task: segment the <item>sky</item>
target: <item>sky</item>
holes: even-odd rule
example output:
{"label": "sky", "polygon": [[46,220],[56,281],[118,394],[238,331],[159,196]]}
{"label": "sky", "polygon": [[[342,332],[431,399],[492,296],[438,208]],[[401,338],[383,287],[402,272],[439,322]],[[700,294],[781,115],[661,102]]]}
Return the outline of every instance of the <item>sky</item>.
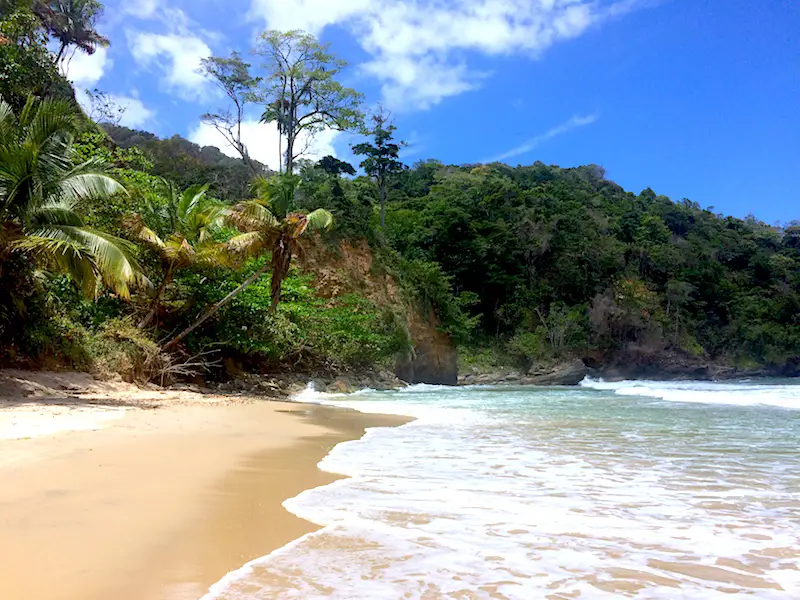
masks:
{"label": "sky", "polygon": [[[213,86],[196,72],[202,58],[239,50],[259,69],[259,58],[248,55],[259,33],[267,29],[302,29],[315,34],[350,65],[340,76],[343,83],[364,93],[368,110],[380,103],[392,112],[398,137],[408,143],[402,158],[409,164],[432,157],[452,165],[500,160],[513,165],[540,162],[567,167],[593,163],[604,166],[608,178],[636,193],[648,187],[675,200],[687,198],[715,211],[740,217],[751,214],[771,224],[800,218],[800,0],[109,0],[98,28],[113,44],[91,56],[76,53],[64,68],[77,89],[100,89],[126,107],[122,124],[166,137],[177,134],[236,155],[214,131],[201,124],[200,115],[225,105]],[[252,110],[245,127],[245,139],[254,157],[275,168],[278,164],[277,135],[272,126],[258,124],[259,110]],[[356,164],[349,147],[358,137],[328,130],[315,138],[309,158],[332,154]]]}

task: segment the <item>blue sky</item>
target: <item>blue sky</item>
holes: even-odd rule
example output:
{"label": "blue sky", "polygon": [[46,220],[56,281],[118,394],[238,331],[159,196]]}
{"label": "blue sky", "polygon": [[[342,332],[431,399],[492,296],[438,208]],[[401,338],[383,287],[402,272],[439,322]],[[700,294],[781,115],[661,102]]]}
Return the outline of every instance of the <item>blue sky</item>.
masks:
{"label": "blue sky", "polygon": [[[123,123],[168,137],[176,133],[204,144],[224,145],[214,132],[200,126],[199,115],[222,102],[195,71],[201,57],[238,50],[247,54],[259,30],[301,28],[315,33],[351,64],[344,81],[364,93],[370,106],[380,101],[393,111],[399,137],[411,142],[404,157],[408,163],[427,157],[458,164],[501,159],[513,165],[537,161],[565,166],[593,163],[605,166],[609,178],[635,193],[648,186],[677,200],[685,197],[724,213],[742,216],[751,213],[768,222],[800,219],[800,75],[800,3],[793,0],[347,0],[108,0],[100,31],[112,39],[112,47],[91,57],[75,55],[67,73],[79,88],[100,88],[128,107]],[[255,110],[246,131],[252,154],[271,165],[277,160],[277,140],[272,129],[258,124]],[[325,132],[316,141],[315,152],[350,159],[348,135]]]}

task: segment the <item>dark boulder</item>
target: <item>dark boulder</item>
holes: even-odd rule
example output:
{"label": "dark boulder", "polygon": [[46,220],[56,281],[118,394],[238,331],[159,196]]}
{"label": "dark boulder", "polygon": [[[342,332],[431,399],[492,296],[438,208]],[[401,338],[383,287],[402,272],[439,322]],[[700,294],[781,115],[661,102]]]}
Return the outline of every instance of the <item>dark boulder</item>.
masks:
{"label": "dark boulder", "polygon": [[529,372],[528,376],[522,381],[527,384],[546,386],[557,385],[577,385],[590,373],[590,369],[579,358],[567,363],[560,363],[553,366],[545,367],[534,366]]}

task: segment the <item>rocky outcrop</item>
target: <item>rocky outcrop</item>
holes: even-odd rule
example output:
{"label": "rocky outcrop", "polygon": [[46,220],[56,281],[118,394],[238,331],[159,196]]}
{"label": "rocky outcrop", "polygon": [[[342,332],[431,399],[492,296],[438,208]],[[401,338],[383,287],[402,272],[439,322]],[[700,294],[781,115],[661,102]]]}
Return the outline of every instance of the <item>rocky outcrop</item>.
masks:
{"label": "rocky outcrop", "polygon": [[672,348],[654,352],[647,352],[633,345],[624,350],[601,358],[596,365],[589,361],[590,366],[596,367],[597,376],[609,381],[642,379],[647,380],[707,380],[711,381],[744,378],[777,377],[795,377],[800,375],[800,360],[779,367],[767,365],[756,367],[745,367],[734,365],[722,358],[714,359],[708,356],[691,354],[679,349]]}
{"label": "rocky outcrop", "polygon": [[449,336],[436,328],[435,318],[431,316],[427,323],[417,315],[412,315],[409,329],[413,347],[412,353],[398,358],[395,371],[398,378],[410,384],[423,383],[441,385],[458,385],[458,364],[456,347]]}
{"label": "rocky outcrop", "polygon": [[516,384],[520,384],[525,377],[524,374],[510,368],[505,369],[500,368],[490,371],[482,372],[477,369],[459,376],[459,384],[464,385],[493,385],[506,384],[511,385]]}
{"label": "rocky outcrop", "polygon": [[544,365],[534,365],[526,374],[510,369],[500,369],[490,372],[474,372],[465,374],[459,381],[462,385],[488,384],[497,385],[534,385],[545,386],[568,385],[577,385],[588,375],[595,375],[594,369],[589,368],[580,358],[569,361]]}
{"label": "rocky outcrop", "polygon": [[356,293],[369,299],[379,306],[388,306],[407,316],[407,326],[412,345],[410,353],[397,357],[395,372],[399,379],[410,384],[419,383],[446,385],[458,385],[457,351],[449,335],[440,331],[435,315],[421,313],[400,291],[395,280],[383,269],[375,268],[374,258],[368,244],[362,243],[341,243],[335,251],[321,246],[309,248],[305,260],[306,267],[314,274],[316,291],[323,297],[332,297],[346,293]]}
{"label": "rocky outcrop", "polygon": [[533,385],[547,386],[556,385],[578,385],[586,376],[590,374],[590,370],[580,358],[567,363],[559,363],[555,365],[545,367],[535,366],[529,371],[528,376],[522,379],[521,382],[526,384]]}

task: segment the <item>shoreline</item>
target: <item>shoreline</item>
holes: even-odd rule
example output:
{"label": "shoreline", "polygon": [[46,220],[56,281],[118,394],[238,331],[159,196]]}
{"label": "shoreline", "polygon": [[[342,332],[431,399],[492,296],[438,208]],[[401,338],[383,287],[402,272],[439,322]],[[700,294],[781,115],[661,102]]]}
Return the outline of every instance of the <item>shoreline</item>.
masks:
{"label": "shoreline", "polygon": [[[138,405],[122,393],[107,395],[106,400],[73,396],[9,397],[7,386],[0,390],[0,509],[0,597],[34,600],[142,600],[196,600],[227,574],[319,527],[284,510],[282,503],[306,489],[325,485],[342,477],[317,469],[318,462],[339,442],[361,438],[367,427],[398,426],[410,419],[310,404],[226,396],[188,398],[181,392],[158,392],[156,401]],[[20,417],[25,417],[25,434],[44,428],[40,436],[2,436],[15,426],[18,435]],[[115,410],[113,417],[94,418]],[[53,424],[61,422],[66,425],[61,431]]]}

